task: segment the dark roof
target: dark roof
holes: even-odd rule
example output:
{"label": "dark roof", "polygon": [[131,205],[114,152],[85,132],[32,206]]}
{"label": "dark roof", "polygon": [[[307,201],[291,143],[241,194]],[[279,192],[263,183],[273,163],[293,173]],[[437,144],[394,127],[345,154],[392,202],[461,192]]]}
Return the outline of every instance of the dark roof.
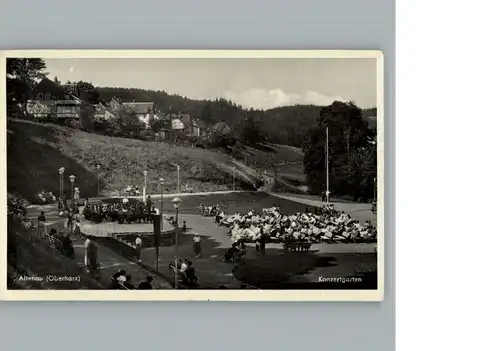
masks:
{"label": "dark roof", "polygon": [[123,106],[133,108],[136,112],[137,113],[142,114],[146,114],[150,112],[148,111],[154,111],[154,102],[122,102]]}
{"label": "dark roof", "polygon": [[225,134],[230,132],[231,130],[231,129],[227,123],[223,122],[219,122],[214,125],[214,126],[210,128],[212,132],[223,133]]}
{"label": "dark roof", "polygon": [[181,114],[180,117],[180,119],[185,126],[189,125],[191,121],[191,116],[188,114]]}

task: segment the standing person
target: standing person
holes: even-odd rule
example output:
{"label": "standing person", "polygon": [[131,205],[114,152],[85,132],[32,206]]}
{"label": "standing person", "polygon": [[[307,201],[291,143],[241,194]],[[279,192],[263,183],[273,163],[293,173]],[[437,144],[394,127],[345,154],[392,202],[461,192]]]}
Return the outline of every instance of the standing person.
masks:
{"label": "standing person", "polygon": [[99,265],[98,256],[98,248],[96,243],[92,240],[91,240],[88,246],[88,254],[89,270],[92,275],[97,279],[101,278],[100,277]]}
{"label": "standing person", "polygon": [[67,195],[66,191],[65,193],[64,191],[62,199],[63,207],[64,210],[67,210],[68,206]]}
{"label": "standing person", "polygon": [[90,237],[87,237],[87,238],[84,243],[84,261],[85,269],[86,269],[88,273],[89,271],[88,252],[88,248],[91,242]]}
{"label": "standing person", "polygon": [[150,195],[149,194],[146,200],[146,205],[148,216],[148,218],[151,218],[151,214],[153,205],[152,200]]}
{"label": "standing person", "polygon": [[140,264],[141,261],[141,257],[142,245],[142,240],[140,236],[138,235],[135,241],[136,248],[136,252],[137,260]]}
{"label": "standing person", "polygon": [[138,286],[137,289],[140,290],[150,290],[154,288],[152,286],[153,278],[152,276],[148,276],[146,279],[146,281],[142,281]]}
{"label": "standing person", "polygon": [[81,225],[80,218],[77,218],[75,224],[75,235],[79,235],[80,239],[83,239],[83,237],[81,229]]}
{"label": "standing person", "polygon": [[47,233],[46,221],[46,217],[44,211],[41,211],[41,212],[37,219],[38,221],[37,229],[38,235],[46,235]]}
{"label": "standing person", "polygon": [[193,246],[196,258],[200,258],[199,257],[201,253],[201,237],[196,233],[193,239]]}
{"label": "standing person", "polygon": [[182,228],[183,234],[186,234],[187,232],[187,228],[186,221],[183,221],[183,225]]}

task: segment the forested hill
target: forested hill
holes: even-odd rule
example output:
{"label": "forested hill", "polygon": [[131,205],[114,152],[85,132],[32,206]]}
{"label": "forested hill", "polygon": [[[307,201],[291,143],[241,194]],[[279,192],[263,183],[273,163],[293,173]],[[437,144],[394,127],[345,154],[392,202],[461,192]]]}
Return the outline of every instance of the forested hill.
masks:
{"label": "forested hill", "polygon": [[[149,90],[105,87],[97,87],[101,100],[108,103],[114,96],[125,101],[151,101],[156,103],[159,114],[178,113],[187,113],[202,120],[208,124],[213,124],[217,122],[225,122],[230,126],[237,129],[244,116],[251,116],[265,133],[268,141],[273,143],[290,145],[300,147],[309,130],[315,123],[322,106],[304,105],[287,106],[264,110],[245,109],[231,101],[225,99],[207,100],[196,100],[177,95],[171,95],[166,92]],[[368,117],[376,116],[376,108],[364,109],[364,114],[372,128],[376,126],[376,119]]]}

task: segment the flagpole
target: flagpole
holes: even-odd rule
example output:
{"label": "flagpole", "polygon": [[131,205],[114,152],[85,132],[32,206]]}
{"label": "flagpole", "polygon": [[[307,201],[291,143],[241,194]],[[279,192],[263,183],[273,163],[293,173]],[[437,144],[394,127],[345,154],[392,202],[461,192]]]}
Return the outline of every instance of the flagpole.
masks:
{"label": "flagpole", "polygon": [[329,186],[329,129],[330,128],[326,127],[326,202],[329,203],[329,193],[330,195]]}

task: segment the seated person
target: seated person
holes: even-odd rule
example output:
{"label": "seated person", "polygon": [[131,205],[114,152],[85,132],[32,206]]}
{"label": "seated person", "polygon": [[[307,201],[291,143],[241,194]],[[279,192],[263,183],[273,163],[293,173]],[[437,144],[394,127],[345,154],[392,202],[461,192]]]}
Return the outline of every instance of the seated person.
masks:
{"label": "seated person", "polygon": [[146,281],[142,281],[137,288],[137,289],[142,290],[146,290],[153,289],[152,283],[153,281],[153,277],[149,276],[146,279]]}
{"label": "seated person", "polygon": [[193,264],[193,262],[189,260],[187,260],[187,267],[185,271],[186,279],[188,284],[196,284],[197,280],[197,275],[196,277],[195,270]]}
{"label": "seated person", "polygon": [[187,268],[188,268],[188,262],[187,264],[186,260],[181,259],[179,260],[181,264],[180,265],[180,272],[185,273]]}
{"label": "seated person", "polygon": [[131,290],[136,288],[134,286],[132,283],[132,279],[131,275],[127,275],[126,278],[125,283],[124,281],[124,286]]}
{"label": "seated person", "polygon": [[238,245],[237,243],[233,243],[231,247],[227,250],[224,256],[224,259],[227,261],[233,260],[239,251]]}
{"label": "seated person", "polygon": [[46,203],[46,199],[44,194],[42,190],[42,193],[37,194],[37,195],[42,203]]}
{"label": "seated person", "polygon": [[120,289],[120,283],[123,284],[126,280],[126,274],[125,270],[121,269],[118,269],[113,275],[111,279],[112,279],[112,289]]}

